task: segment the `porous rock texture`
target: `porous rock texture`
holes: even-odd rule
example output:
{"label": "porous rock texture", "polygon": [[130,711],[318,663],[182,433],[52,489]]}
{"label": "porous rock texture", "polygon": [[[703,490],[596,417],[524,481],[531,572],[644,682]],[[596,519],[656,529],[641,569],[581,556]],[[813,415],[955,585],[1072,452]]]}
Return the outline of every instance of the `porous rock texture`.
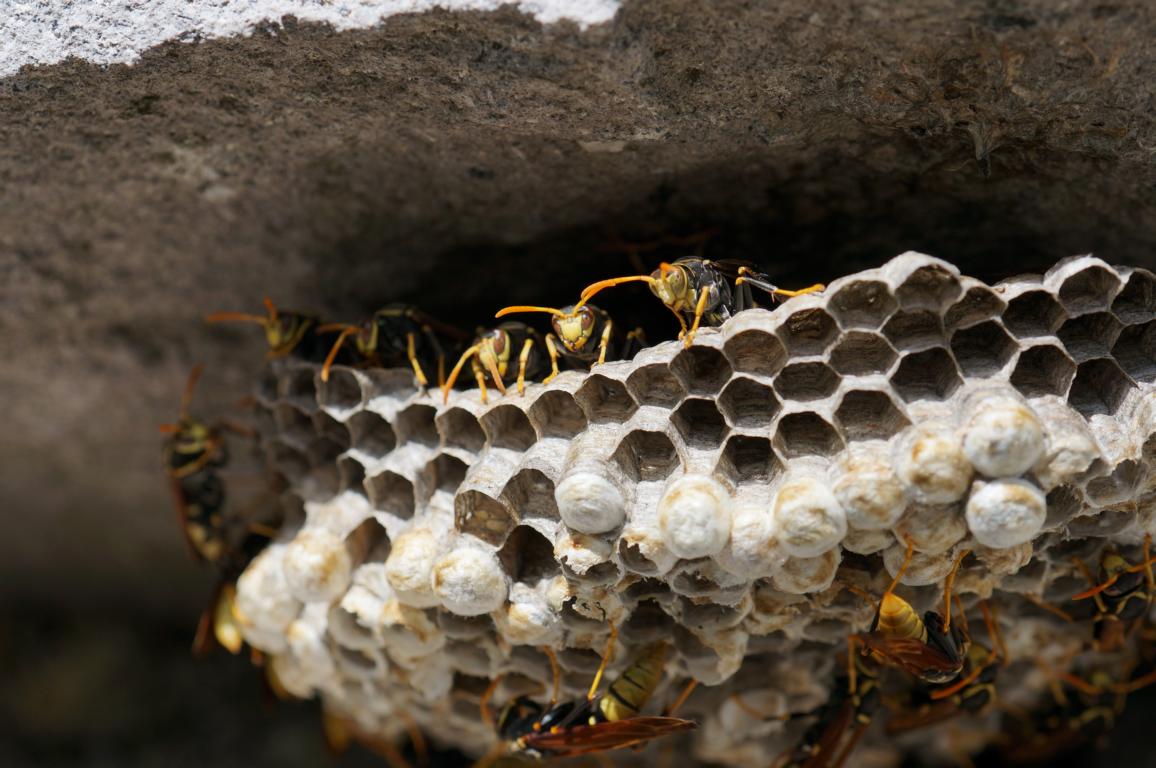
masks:
{"label": "porous rock texture", "polygon": [[[979,598],[1005,617],[1009,666],[1000,672],[999,695],[1022,707],[1049,700],[1036,659],[1056,660],[1089,642],[1090,624],[1062,622],[1033,601],[1062,602],[1087,585],[1072,555],[1095,565],[1106,545],[1136,561],[1144,535],[1156,533],[1156,275],[1087,256],[1063,260],[1047,272],[989,286],[932,257],[908,252],[879,268],[837,279],[825,292],[738,314],[718,329],[702,329],[690,347],[671,340],[615,362],[482,403],[477,389],[442,397],[418,389],[411,371],[337,368],[324,383],[316,366],[292,361],[274,363],[257,394],[261,442],[268,461],[287,481],[285,529],[238,581],[238,614],[249,642],[269,653],[281,681],[299,697],[320,693],[326,706],[371,733],[394,738],[403,709],[437,742],[479,754],[493,737],[478,715],[478,696],[496,674],[507,675],[494,702],[550,685],[543,645],[558,652],[566,695],[583,693],[611,622],[620,627],[616,669],[656,639],[670,643],[668,700],[688,676],[704,684],[686,706],[702,727],[687,745],[698,759],[726,765],[767,765],[798,738],[801,725],[756,719],[729,696],[736,693],[768,716],[810,711],[826,700],[834,683],[836,650],[849,633],[867,629],[874,607],[843,585],[879,594],[898,569],[909,541],[915,549],[900,592],[922,609],[943,598],[941,587],[956,557],[969,550],[955,584],[974,617]],[[861,759],[891,765],[904,751],[944,757],[977,751],[994,738],[994,710],[984,724],[965,720],[945,726],[971,734],[960,743],[931,727],[897,740],[869,731]]]}

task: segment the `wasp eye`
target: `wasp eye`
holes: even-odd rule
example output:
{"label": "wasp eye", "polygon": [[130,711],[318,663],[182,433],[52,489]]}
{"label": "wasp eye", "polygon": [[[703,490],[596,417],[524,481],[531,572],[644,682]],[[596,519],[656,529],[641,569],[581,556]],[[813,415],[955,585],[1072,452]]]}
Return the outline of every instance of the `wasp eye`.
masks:
{"label": "wasp eye", "polygon": [[580,314],[580,319],[583,330],[589,330],[594,324],[595,318],[593,312],[585,308],[584,307]]}

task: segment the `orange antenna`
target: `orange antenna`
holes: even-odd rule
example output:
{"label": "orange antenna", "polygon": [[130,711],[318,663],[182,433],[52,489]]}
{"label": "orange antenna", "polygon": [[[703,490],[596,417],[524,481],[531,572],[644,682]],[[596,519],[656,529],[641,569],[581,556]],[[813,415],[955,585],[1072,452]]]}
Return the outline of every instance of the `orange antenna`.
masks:
{"label": "orange antenna", "polygon": [[950,629],[951,619],[951,595],[955,579],[964,558],[970,553],[970,549],[964,549],[957,557],[951,570],[945,580],[944,592],[945,598],[944,624],[943,628],[945,632]]}
{"label": "orange antenna", "polygon": [[278,318],[277,310],[271,299],[265,297],[263,301],[267,312],[267,316],[255,315],[250,313],[230,312],[217,312],[206,316],[206,321],[211,323],[222,322],[247,322],[259,324],[268,327],[274,326]]}
{"label": "orange antenna", "polygon": [[180,415],[182,420],[187,417],[189,406],[197,383],[203,371],[203,364],[196,364],[191,371],[187,379],[185,389],[182,395]]}
{"label": "orange antenna", "polygon": [[[321,378],[323,382],[328,382],[330,369],[338,353],[347,337],[359,331],[358,326],[346,325],[341,327],[341,331],[326,358],[323,364]],[[328,332],[334,329],[337,324],[331,324],[323,327]],[[317,331],[321,332],[320,327]]]}
{"label": "orange antenna", "polygon": [[646,282],[652,285],[658,281],[649,275],[635,275],[608,279],[594,283],[586,287],[582,292],[580,296],[582,303],[588,302],[591,297],[607,288],[629,282]]}
{"label": "orange antenna", "polygon": [[[495,314],[495,318],[500,318],[514,313],[535,312],[547,313],[557,316],[564,316],[567,314],[558,309],[546,307],[523,305],[516,305],[503,308]],[[574,305],[576,310],[583,302],[578,303],[580,304]]]}
{"label": "orange antenna", "polygon": [[268,313],[268,319],[271,324],[275,324],[278,318],[278,314],[275,306],[270,298],[266,296],[263,300],[264,305]]}
{"label": "orange antenna", "polygon": [[449,393],[452,389],[459,375],[462,368],[469,359],[478,353],[481,344],[475,344],[465,350],[452,370],[442,387],[443,399],[443,403],[448,403]]}

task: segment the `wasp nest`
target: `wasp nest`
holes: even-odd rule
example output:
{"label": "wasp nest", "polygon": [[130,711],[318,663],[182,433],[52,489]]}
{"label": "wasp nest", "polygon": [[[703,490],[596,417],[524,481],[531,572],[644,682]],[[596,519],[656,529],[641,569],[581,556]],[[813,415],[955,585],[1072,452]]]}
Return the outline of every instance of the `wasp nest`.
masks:
{"label": "wasp nest", "polygon": [[[620,628],[616,669],[655,639],[671,643],[667,696],[688,676],[703,682],[682,713],[702,723],[684,746],[701,759],[732,765],[765,765],[797,739],[801,725],[754,717],[812,710],[827,699],[835,678],[837,650],[850,632],[866,629],[874,608],[840,586],[850,582],[878,595],[901,564],[907,539],[916,551],[900,591],[920,609],[937,600],[956,553],[973,551],[955,583],[966,605],[984,597],[1000,608],[1012,663],[1001,675],[1000,696],[1030,700],[1046,689],[1031,656],[1080,648],[1090,628],[1054,618],[1031,601],[1063,600],[1086,585],[1070,556],[1095,564],[1107,542],[1128,552],[1156,527],[1156,318],[1156,279],[1146,271],[1111,267],[1093,256],[1066,260],[1048,272],[988,286],[935,259],[910,252],[879,268],[836,280],[824,294],[794,298],[774,310],[744,311],[717,329],[703,329],[689,348],[674,340],[648,349],[630,361],[612,362],[482,404],[477,391],[452,392],[448,402],[418,389],[410,371],[336,368],[324,384],[315,365],[275,362],[259,392],[259,424],[268,460],[291,484],[285,500],[297,517],[238,580],[237,610],[248,641],[269,654],[282,683],[297,696],[315,696],[366,732],[392,738],[408,712],[433,740],[478,755],[495,737],[478,716],[479,697],[494,675],[506,675],[494,702],[548,688],[551,673],[542,645],[557,650],[566,695],[580,695],[588,685],[611,621]],[[897,741],[871,733],[856,756],[867,764],[890,764],[901,749],[934,749],[922,733]]]}

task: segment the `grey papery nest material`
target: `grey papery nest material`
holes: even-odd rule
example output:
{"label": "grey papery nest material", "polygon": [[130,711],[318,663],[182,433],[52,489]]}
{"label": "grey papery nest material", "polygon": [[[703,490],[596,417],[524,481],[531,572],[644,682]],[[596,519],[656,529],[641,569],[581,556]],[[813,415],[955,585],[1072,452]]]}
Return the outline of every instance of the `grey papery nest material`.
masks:
{"label": "grey papery nest material", "polygon": [[[688,675],[702,682],[683,712],[702,724],[679,748],[720,764],[764,766],[794,742],[806,722],[761,721],[744,709],[776,714],[812,710],[826,700],[836,674],[836,654],[849,633],[866,629],[874,608],[841,586],[850,582],[879,595],[900,564],[909,538],[916,550],[901,591],[918,609],[933,606],[956,553],[972,550],[955,584],[968,606],[984,597],[1000,609],[1011,659],[1057,658],[1085,644],[1091,629],[1050,616],[1023,597],[1062,600],[1087,585],[1070,557],[1077,553],[1094,567],[1108,542],[1130,554],[1156,526],[1156,385],[1156,279],[1147,271],[1114,267],[1088,256],[1066,260],[1047,273],[988,286],[929,256],[907,253],[880,267],[836,280],[824,294],[794,298],[776,309],[743,311],[720,328],[701,330],[691,348],[673,340],[645,350],[632,361],[612,362],[482,404],[476,391],[453,392],[448,401],[417,389],[411,371],[336,369],[324,384],[315,366],[287,360],[273,365],[259,393],[260,428],[269,463],[290,481],[291,523],[238,581],[237,610],[248,641],[269,654],[283,684],[297,696],[321,695],[327,706],[369,732],[394,737],[408,712],[434,741],[480,754],[495,738],[478,714],[478,697],[495,674],[507,674],[494,703],[550,686],[550,668],[540,646],[557,649],[567,696],[585,692],[611,621],[621,628],[613,668],[621,669],[643,645],[662,639],[672,644],[667,683],[655,698],[668,701]],[[896,741],[872,730],[856,759],[885,765],[902,750],[947,750],[931,728]],[[1046,696],[1046,678],[1035,665],[1014,663],[1000,674],[1000,697],[1029,706]],[[991,739],[990,719],[953,722],[953,748],[973,752]]]}

